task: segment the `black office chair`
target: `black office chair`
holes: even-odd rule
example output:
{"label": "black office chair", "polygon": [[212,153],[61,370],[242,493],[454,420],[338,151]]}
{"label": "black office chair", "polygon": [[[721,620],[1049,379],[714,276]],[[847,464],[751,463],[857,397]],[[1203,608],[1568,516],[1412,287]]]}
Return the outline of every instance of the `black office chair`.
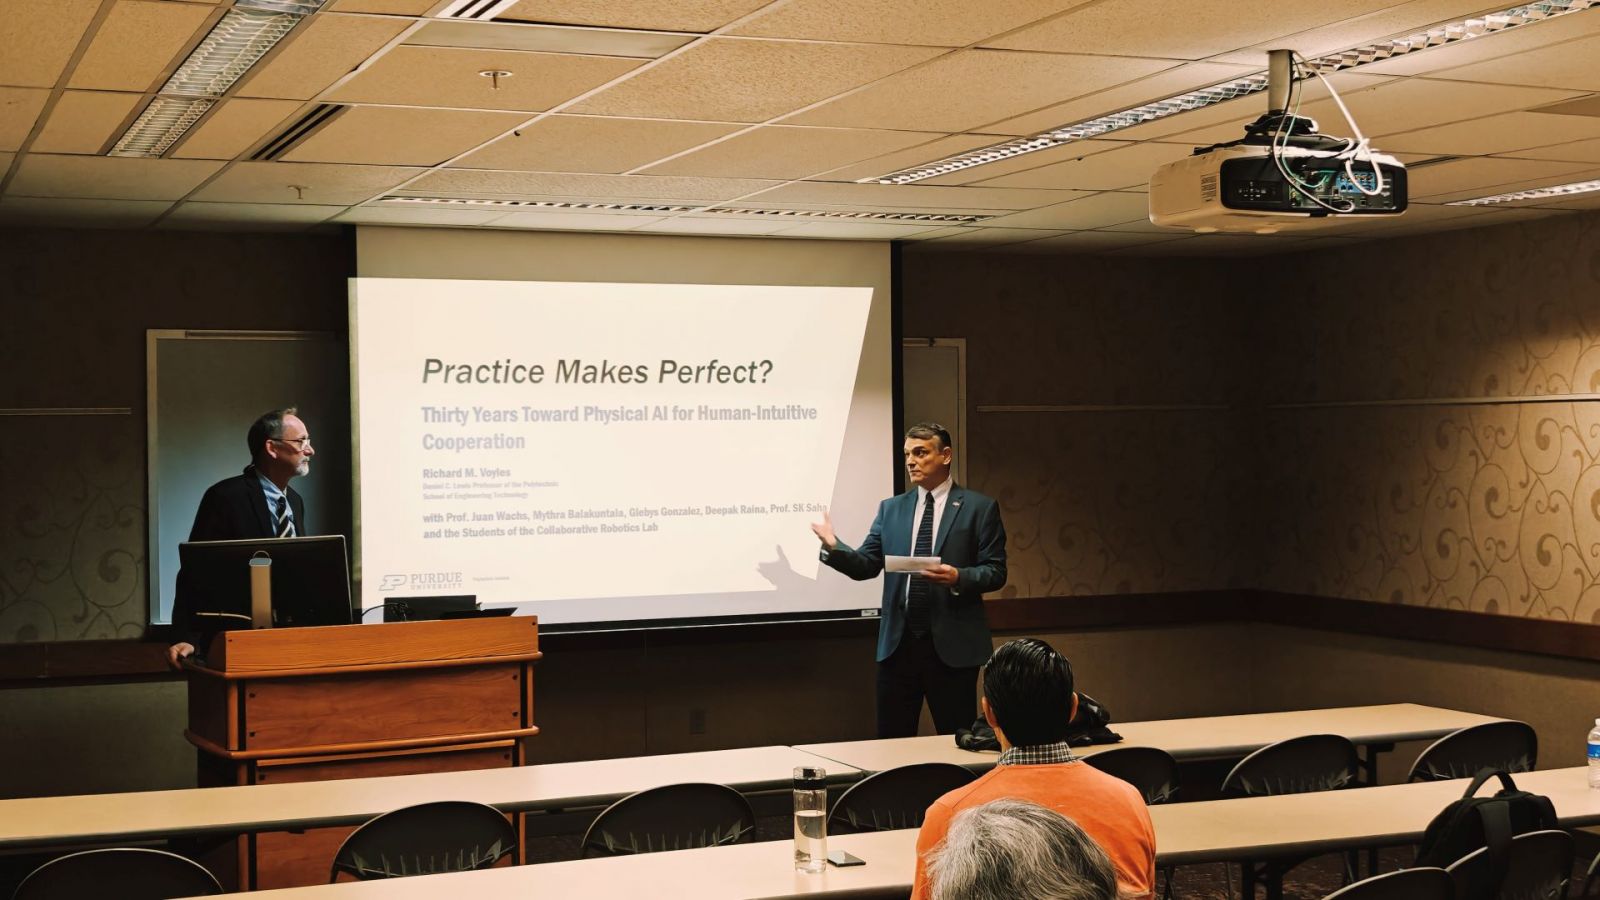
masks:
{"label": "black office chair", "polygon": [[1575,851],[1572,836],[1564,831],[1546,830],[1525,833],[1512,838],[1505,876],[1497,890],[1493,887],[1488,848],[1480,848],[1449,866],[1448,870],[1456,885],[1456,896],[1462,900],[1488,900],[1558,900],[1565,897],[1572,870]]}
{"label": "black office chair", "polygon": [[1177,793],[1177,762],[1170,754],[1160,748],[1129,746],[1115,748],[1087,755],[1082,760],[1087,764],[1133,785],[1142,795],[1147,805],[1157,805],[1171,801]]}
{"label": "black office chair", "polygon": [[753,842],[756,818],[747,799],[730,787],[706,783],[688,783],[646,789],[617,801],[603,811],[590,825],[581,844],[583,857],[616,856]]}
{"label": "black office chair", "polygon": [[1597,854],[1588,868],[1581,892],[1577,894],[1579,898],[1589,898],[1600,897],[1600,854]]}
{"label": "black office chair", "polygon": [[[1177,794],[1177,761],[1168,753],[1160,748],[1128,746],[1118,747],[1087,755],[1082,759],[1085,763],[1132,785],[1140,792],[1148,806],[1171,802]],[[1169,899],[1172,895],[1175,866],[1162,866],[1159,871],[1163,881],[1161,896]]]}
{"label": "black office chair", "polygon": [[341,845],[332,862],[329,881],[336,881],[341,873],[368,880],[484,869],[517,850],[517,832],[505,815],[489,805],[460,801],[441,801],[410,806],[374,817],[350,834]]}
{"label": "black office chair", "polygon": [[216,878],[201,865],[177,854],[153,849],[119,848],[84,851],[57,858],[38,867],[22,881],[13,895],[13,900],[102,900],[113,897],[123,900],[156,900],[222,894],[223,890]]}
{"label": "black office chair", "polygon": [[[1361,768],[1358,750],[1352,742],[1340,735],[1322,734],[1293,738],[1263,747],[1243,759],[1225,778],[1221,788],[1222,796],[1233,798],[1269,796],[1343,789],[1357,785]],[[1240,863],[1242,896],[1253,897],[1255,885],[1259,883],[1266,885],[1268,900],[1281,900],[1283,874],[1308,859],[1308,857],[1259,864],[1251,860]],[[1353,854],[1346,853],[1345,884],[1353,882],[1355,868]]]}
{"label": "black office chair", "polygon": [[977,777],[966,768],[952,763],[935,762],[902,766],[877,773],[851,786],[835,801],[827,826],[829,833],[840,834],[918,828],[922,825],[928,807],[943,794],[972,782]]}
{"label": "black office chair", "polygon": [[1368,878],[1340,889],[1326,896],[1324,900],[1455,900],[1455,884],[1449,873],[1440,868],[1422,867],[1388,873]]}
{"label": "black office chair", "polygon": [[1407,777],[1407,782],[1467,778],[1486,768],[1513,773],[1533,771],[1537,758],[1537,736],[1532,726],[1520,721],[1502,721],[1470,726],[1451,733],[1435,741],[1418,756]]}

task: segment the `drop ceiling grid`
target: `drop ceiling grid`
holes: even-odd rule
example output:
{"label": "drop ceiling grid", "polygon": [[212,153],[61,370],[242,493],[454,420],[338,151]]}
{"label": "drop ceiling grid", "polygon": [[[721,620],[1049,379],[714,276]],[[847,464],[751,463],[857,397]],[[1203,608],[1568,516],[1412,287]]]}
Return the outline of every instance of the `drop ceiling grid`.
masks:
{"label": "drop ceiling grid", "polygon": [[[57,80],[101,86],[104,78],[146,82],[124,94],[69,92],[52,108],[31,94],[0,87],[0,105],[14,101],[0,121],[0,171],[32,132],[38,146],[17,160],[7,198],[66,191],[80,215],[96,200],[153,203],[189,183],[192,201],[217,203],[216,207],[165,211],[178,223],[259,209],[289,223],[327,219],[314,212],[281,213],[270,204],[303,204],[350,212],[399,186],[416,193],[489,186],[493,195],[790,206],[882,210],[987,209],[1007,213],[983,230],[1130,228],[1141,223],[1123,218],[1143,200],[1149,171],[1207,130],[1201,112],[1181,115],[1186,133],[1118,133],[1100,153],[1066,150],[1071,163],[1043,154],[977,170],[959,186],[939,183],[897,187],[843,183],[1005,140],[1007,129],[1028,133],[1123,106],[1260,69],[1227,50],[1187,64],[1165,39],[1192,56],[1212,32],[1206,0],[1175,34],[1170,28],[1128,47],[1101,41],[1082,57],[1064,53],[1072,44],[1052,44],[1043,52],[955,49],[976,42],[1005,47],[1079,17],[1080,25],[1129,0],[1038,0],[989,8],[963,21],[953,0],[798,0],[768,4],[746,0],[705,0],[671,5],[580,0],[525,0],[509,18],[635,28],[683,28],[663,16],[701,16],[704,30],[726,29],[653,66],[640,60],[517,51],[443,50],[458,62],[548,56],[601,60],[617,70],[545,105],[568,115],[543,116],[520,97],[506,114],[472,112],[457,84],[438,88],[463,66],[418,65],[435,49],[396,41],[420,22],[414,16],[438,5],[412,0],[337,0],[295,32],[235,93],[263,92],[273,99],[226,101],[188,137],[152,172],[191,162],[153,179],[129,179],[127,167],[43,150],[95,153],[105,142],[113,107],[133,105],[202,34],[206,19],[226,7],[147,0],[105,0],[106,22],[78,68],[59,72],[88,23],[42,42],[21,64],[0,54],[0,80],[34,80],[55,64]],[[1411,56],[1423,77],[1391,82],[1394,94],[1351,90],[1353,112],[1369,134],[1386,125],[1413,152],[1486,158],[1491,151],[1517,157],[1510,166],[1416,174],[1424,188],[1488,185],[1511,188],[1591,168],[1600,152],[1600,130],[1591,120],[1524,112],[1591,91],[1582,67],[1595,43],[1576,23],[1581,13],[1472,44],[1482,60],[1448,47]],[[577,153],[527,152],[508,131],[522,123],[525,136],[551,120],[550,133],[576,122],[606,122],[591,131],[663,132],[659,144],[643,139],[620,154],[603,144],[597,163],[635,175],[541,172],[580,164]],[[244,163],[236,158],[284,125],[312,97],[350,101],[345,127],[315,134],[282,163]],[[1338,21],[1311,0],[1279,1],[1269,30],[1347,37],[1353,21]],[[950,234],[943,227],[802,221],[775,230],[795,237]],[[1363,1],[1361,22],[1393,24],[1463,6],[1463,0]],[[488,216],[436,216],[432,221],[504,227],[582,226],[588,220],[532,210],[515,217],[501,209]],[[1528,54],[1545,81],[1529,88],[1504,69]],[[88,0],[61,0],[59,7],[82,18],[102,7]],[[717,219],[685,213],[685,233],[714,228]],[[784,79],[783,52],[814,61]],[[926,12],[926,21],[901,22],[893,12],[910,4]],[[1244,104],[1265,102],[1258,94],[1214,119],[1233,127]],[[962,104],[993,116],[987,123],[958,120]],[[1322,100],[1326,131],[1344,133],[1341,121]],[[649,231],[673,221],[641,216],[635,227]],[[1255,34],[1245,27],[1222,42],[1241,46]],[[133,36],[134,49],[101,41],[118,33]],[[482,124],[467,134],[445,121],[470,119]],[[725,86],[740,79],[754,85],[743,98]],[[747,113],[741,117],[712,114],[718,102]],[[304,198],[283,197],[291,179],[304,189]],[[593,139],[578,137],[549,147],[590,146]],[[201,22],[184,31],[174,8]],[[1078,203],[1067,226],[1052,219]],[[1128,51],[1139,61],[1098,62]],[[1418,229],[1446,220],[1418,215]],[[615,218],[597,218],[594,228],[620,225]],[[1499,39],[1513,53],[1487,53]],[[90,160],[80,172],[61,161]],[[728,68],[717,54],[744,60]],[[405,210],[433,215],[464,210]],[[944,104],[913,100],[944,95]],[[668,138],[667,120],[683,130]],[[750,109],[773,114],[751,120]],[[160,196],[127,197],[144,189]],[[1403,135],[1429,141],[1414,147]]]}
{"label": "drop ceiling grid", "polygon": [[150,88],[164,75],[176,67],[184,50],[201,39],[212,21],[222,14],[213,7],[186,3],[158,2],[154,0],[117,0],[96,32],[87,50],[73,69],[67,84],[68,88],[142,92]]}

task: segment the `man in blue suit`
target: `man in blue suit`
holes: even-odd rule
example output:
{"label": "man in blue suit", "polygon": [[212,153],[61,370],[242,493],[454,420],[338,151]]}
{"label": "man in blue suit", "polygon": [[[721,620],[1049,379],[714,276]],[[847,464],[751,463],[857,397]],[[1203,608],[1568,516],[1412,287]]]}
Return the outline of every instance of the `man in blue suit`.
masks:
{"label": "man in blue suit", "polygon": [[885,556],[937,556],[941,561],[917,574],[889,573],[885,576],[877,651],[877,728],[879,737],[915,736],[925,697],[938,732],[951,733],[975,719],[977,673],[993,650],[983,606],[983,594],[1001,589],[1007,578],[1004,526],[995,500],[953,484],[951,477],[953,449],[948,431],[936,423],[922,423],[908,429],[902,449],[911,490],[883,501],[868,534],[857,549],[838,541],[828,514],[811,527],[822,543],[821,562],[853,579],[866,581],[884,570]]}

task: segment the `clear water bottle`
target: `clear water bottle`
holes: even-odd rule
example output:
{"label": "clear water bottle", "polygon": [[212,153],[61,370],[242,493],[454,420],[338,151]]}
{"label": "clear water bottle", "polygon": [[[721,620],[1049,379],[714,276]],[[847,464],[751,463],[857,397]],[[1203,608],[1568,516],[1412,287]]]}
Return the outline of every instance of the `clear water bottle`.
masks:
{"label": "clear water bottle", "polygon": [[821,873],[826,866],[826,826],[827,794],[825,769],[818,767],[795,767],[793,773],[795,866],[798,872]]}
{"label": "clear water bottle", "polygon": [[1590,731],[1587,737],[1588,783],[1591,789],[1600,789],[1600,718],[1596,718],[1594,729]]}

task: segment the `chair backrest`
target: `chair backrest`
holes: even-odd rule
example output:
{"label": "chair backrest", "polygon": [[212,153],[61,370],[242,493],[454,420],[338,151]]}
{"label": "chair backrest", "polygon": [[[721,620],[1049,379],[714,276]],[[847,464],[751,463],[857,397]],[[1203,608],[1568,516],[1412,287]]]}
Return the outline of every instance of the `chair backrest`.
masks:
{"label": "chair backrest", "polygon": [[922,825],[928,807],[943,794],[972,782],[977,777],[970,771],[954,763],[935,762],[903,766],[879,772],[851,786],[835,801],[828,823],[829,833],[852,833],[917,828]]}
{"label": "chair backrest", "polygon": [[1597,854],[1591,862],[1586,874],[1581,891],[1577,896],[1581,898],[1600,897],[1600,854]]}
{"label": "chair backrest", "polygon": [[1502,721],[1486,723],[1461,729],[1436,740],[1419,755],[1408,776],[1408,781],[1445,780],[1473,777],[1479,771],[1486,768],[1513,773],[1533,771],[1537,758],[1537,734],[1531,726],[1522,721]]}
{"label": "chair backrest", "polygon": [[102,900],[112,896],[122,900],[171,900],[175,898],[222,894],[223,890],[215,877],[201,865],[177,854],[153,849],[119,848],[83,851],[58,858],[39,866],[23,880],[13,895],[13,900]]}
{"label": "chair backrest", "polygon": [[1171,754],[1158,748],[1129,746],[1115,748],[1087,755],[1083,761],[1091,766],[1131,784],[1138,789],[1148,805],[1156,805],[1171,801],[1177,793],[1177,763]]}
{"label": "chair backrest", "polygon": [[1438,868],[1424,867],[1392,872],[1368,878],[1342,888],[1327,896],[1324,900],[1454,900],[1455,892],[1454,881],[1446,870]]}
{"label": "chair backrest", "polygon": [[1566,887],[1570,879],[1575,851],[1572,836],[1563,831],[1548,830],[1525,833],[1512,839],[1505,878],[1497,893],[1485,893],[1485,886],[1492,879],[1488,847],[1480,848],[1447,868],[1456,884],[1458,897],[1467,898],[1488,896],[1503,900],[1555,900],[1566,897]]}
{"label": "chair backrest", "polygon": [[484,869],[517,849],[517,833],[504,814],[489,805],[460,801],[441,801],[402,808],[370,819],[347,837],[335,855],[330,872],[330,882],[336,880],[341,872],[366,880]]}
{"label": "chair backrest", "polygon": [[755,816],[747,799],[730,787],[706,783],[686,783],[643,790],[617,801],[603,811],[591,824],[582,841],[582,856],[614,856],[751,842],[754,838]]}
{"label": "chair backrest", "polygon": [[1360,769],[1359,755],[1353,743],[1339,735],[1323,734],[1292,738],[1263,747],[1243,759],[1225,778],[1221,790],[1225,797],[1265,796],[1322,791],[1349,787],[1356,783]]}

